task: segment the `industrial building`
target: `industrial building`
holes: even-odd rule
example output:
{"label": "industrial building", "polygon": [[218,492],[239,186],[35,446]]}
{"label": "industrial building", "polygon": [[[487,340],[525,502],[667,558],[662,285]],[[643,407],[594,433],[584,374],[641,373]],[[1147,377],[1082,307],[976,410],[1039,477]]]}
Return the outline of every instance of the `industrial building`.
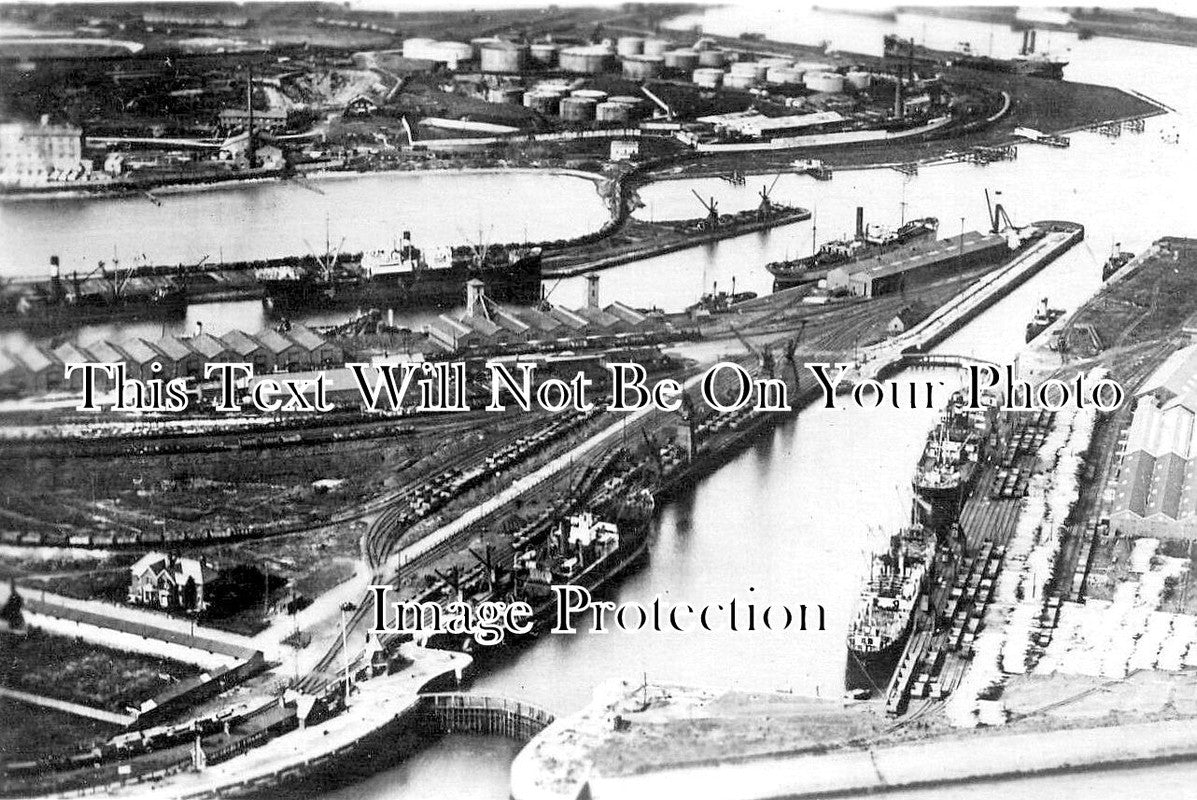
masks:
{"label": "industrial building", "polygon": [[[906,288],[1000,258],[1010,252],[1006,238],[1000,235],[971,232],[959,236],[943,240],[933,247],[912,252],[897,250],[843,267],[847,274],[847,289],[853,296],[870,298],[899,292]],[[828,289],[832,288],[832,274],[828,274]]]}
{"label": "industrial building", "polygon": [[1134,413],[1114,488],[1110,520],[1112,528],[1124,535],[1197,540],[1197,494],[1194,490],[1197,442],[1197,344],[1191,344],[1175,352],[1159,366],[1136,393]]}
{"label": "industrial building", "polygon": [[[73,363],[124,363],[129,378],[169,380],[178,376],[204,380],[203,370],[206,363],[250,363],[257,373],[314,369],[344,363],[344,352],[340,346],[301,326],[294,326],[285,336],[270,329],[251,335],[236,330],[217,337],[202,332],[186,339],[166,334],[153,340],[134,338],[117,343],[101,341],[82,346],[67,342],[52,350],[27,344],[10,351],[0,350],[0,386],[10,393],[35,394],[66,389],[81,391],[84,377],[78,372],[68,380],[65,376],[65,365]],[[96,384],[101,391],[111,391],[111,382],[101,373]],[[161,370],[153,371],[156,363]]]}
{"label": "industrial building", "polygon": [[19,122],[0,124],[0,184],[34,184],[56,179],[72,179],[91,171],[91,161],[84,162],[82,154],[82,129],[71,125],[53,125],[44,117],[39,124]]}

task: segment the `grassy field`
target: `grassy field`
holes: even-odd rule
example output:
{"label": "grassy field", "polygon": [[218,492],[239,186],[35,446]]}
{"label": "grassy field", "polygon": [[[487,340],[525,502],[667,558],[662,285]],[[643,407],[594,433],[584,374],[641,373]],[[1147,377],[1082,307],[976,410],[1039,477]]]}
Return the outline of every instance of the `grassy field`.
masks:
{"label": "grassy field", "polygon": [[81,743],[106,739],[120,731],[119,727],[94,720],[24,703],[6,698],[0,698],[0,718],[5,719],[5,724],[0,726],[0,763],[31,760],[50,753],[59,753]]}
{"label": "grassy field", "polygon": [[16,689],[116,712],[124,712],[127,706],[136,705],[155,696],[180,679],[199,675],[199,670],[193,666],[161,658],[112,650],[70,638],[53,636],[34,630],[27,636],[0,635],[0,684]]}

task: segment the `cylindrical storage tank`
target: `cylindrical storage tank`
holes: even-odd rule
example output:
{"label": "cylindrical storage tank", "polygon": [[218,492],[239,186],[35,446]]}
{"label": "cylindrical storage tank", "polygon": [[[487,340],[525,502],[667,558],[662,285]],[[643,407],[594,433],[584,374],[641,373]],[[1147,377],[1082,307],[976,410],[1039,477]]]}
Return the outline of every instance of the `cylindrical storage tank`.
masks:
{"label": "cylindrical storage tank", "polygon": [[641,55],[644,53],[645,38],[636,36],[625,36],[618,39],[616,45],[616,51],[620,56]]}
{"label": "cylindrical storage tank", "polygon": [[628,118],[633,120],[643,118],[648,115],[648,111],[649,107],[648,103],[644,98],[632,96],[614,96],[609,98],[609,102],[618,103],[625,106],[628,111]]}
{"label": "cylindrical storage tank", "polygon": [[719,68],[724,66],[727,60],[726,55],[722,50],[709,49],[698,52],[698,62],[701,67]]}
{"label": "cylindrical storage tank", "polygon": [[838,93],[843,91],[845,83],[844,76],[829,72],[808,72],[804,74],[803,83],[810,90],[822,93]]}
{"label": "cylindrical storage tank", "polygon": [[767,68],[778,67],[789,67],[793,65],[792,60],[780,57],[766,57],[758,60],[758,63],[765,65]]}
{"label": "cylindrical storage tank", "polygon": [[592,100],[596,102],[602,102],[608,99],[608,93],[600,90],[592,89],[578,89],[569,93],[571,97],[580,98],[584,98]]}
{"label": "cylindrical storage tank", "polygon": [[547,68],[556,66],[558,61],[558,54],[560,47],[554,43],[534,43],[530,45],[530,55],[532,63],[538,66]]}
{"label": "cylindrical storage tank", "polygon": [[733,63],[730,68],[730,73],[734,75],[750,77],[754,80],[763,80],[766,76],[768,67],[760,62],[749,61]]}
{"label": "cylindrical storage tank", "polygon": [[598,74],[606,71],[612,60],[612,55],[603,47],[575,47],[561,50],[558,59],[559,66],[563,71],[584,74]]}
{"label": "cylindrical storage tank", "polygon": [[666,69],[673,70],[689,74],[698,66],[699,55],[695,52],[687,49],[667,51],[664,55],[664,65]]}
{"label": "cylindrical storage tank", "polygon": [[622,64],[623,76],[628,79],[642,81],[657,78],[662,74],[664,67],[664,59],[660,56],[630,56],[624,58]]}
{"label": "cylindrical storage tank", "polygon": [[766,80],[769,84],[778,85],[786,85],[801,84],[804,73],[793,68],[789,67],[770,67],[766,75]]}
{"label": "cylindrical storage tank", "polygon": [[724,74],[724,70],[713,68],[698,68],[692,74],[693,81],[696,85],[708,88],[717,88],[722,85]]}
{"label": "cylindrical storage tank", "polygon": [[464,42],[452,41],[442,41],[437,44],[437,48],[447,57],[459,61],[471,60],[476,57],[476,52],[474,47],[470,44]]}
{"label": "cylindrical storage tank", "polygon": [[487,94],[488,101],[492,103],[513,104],[522,104],[524,97],[524,90],[518,87],[497,87],[489,90]]}
{"label": "cylindrical storage tank", "polygon": [[404,58],[419,59],[423,59],[429,47],[435,43],[433,39],[421,37],[416,37],[403,40],[402,47],[402,54]]}
{"label": "cylindrical storage tank", "polygon": [[481,49],[481,68],[482,72],[509,73],[518,73],[526,68],[529,50],[527,46],[504,42],[495,42],[484,45]]}
{"label": "cylindrical storage tank", "polygon": [[749,89],[754,87],[757,83],[756,78],[752,75],[728,73],[723,77],[723,87],[731,89]]}
{"label": "cylindrical storage tank", "polygon": [[588,97],[570,97],[562,98],[560,105],[560,115],[562,120],[570,122],[582,122],[595,120],[597,101]]}
{"label": "cylindrical storage tank", "polygon": [[524,97],[524,105],[543,115],[557,115],[559,112],[561,96],[550,92],[532,91],[526,93]]}
{"label": "cylindrical storage tank", "polygon": [[716,49],[717,45],[714,39],[704,37],[699,39],[693,44],[692,49],[696,51],[703,51]]}
{"label": "cylindrical storage tank", "polygon": [[845,76],[849,85],[853,88],[859,90],[865,89],[871,86],[872,80],[872,74],[865,71],[856,70],[848,72]]}
{"label": "cylindrical storage tank", "polygon": [[669,40],[657,38],[650,38],[645,40],[643,50],[643,54],[651,56],[662,56],[673,46]]}
{"label": "cylindrical storage tank", "polygon": [[623,104],[609,101],[596,104],[595,108],[597,122],[626,122],[629,118],[629,107]]}

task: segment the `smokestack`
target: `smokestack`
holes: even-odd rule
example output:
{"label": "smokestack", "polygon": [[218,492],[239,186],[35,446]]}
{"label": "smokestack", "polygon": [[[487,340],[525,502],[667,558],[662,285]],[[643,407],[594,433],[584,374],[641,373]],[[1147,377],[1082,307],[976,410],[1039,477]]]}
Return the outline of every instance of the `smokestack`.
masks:
{"label": "smokestack", "polygon": [[599,274],[591,273],[586,276],[587,284],[587,306],[592,309],[599,309]]}
{"label": "smokestack", "polygon": [[471,279],[467,284],[467,298],[466,317],[474,317],[482,306],[483,301],[484,285],[482,281],[477,279]]}
{"label": "smokestack", "polygon": [[55,278],[61,278],[61,272],[59,258],[56,254],[50,257],[50,264],[52,269],[52,273]]}
{"label": "smokestack", "polygon": [[900,69],[895,86],[894,103],[893,113],[896,118],[900,119],[904,118],[903,80]]}
{"label": "smokestack", "polygon": [[254,120],[252,100],[252,69],[248,72],[246,101],[247,105],[247,157],[250,169],[255,166],[254,129],[253,126]]}
{"label": "smokestack", "polygon": [[861,240],[864,236],[864,211],[863,207],[859,206],[856,209],[856,238]]}

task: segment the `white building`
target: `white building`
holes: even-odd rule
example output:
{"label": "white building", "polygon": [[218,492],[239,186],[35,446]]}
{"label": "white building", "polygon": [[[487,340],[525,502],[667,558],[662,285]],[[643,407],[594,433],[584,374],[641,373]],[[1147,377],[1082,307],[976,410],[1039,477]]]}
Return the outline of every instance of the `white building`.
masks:
{"label": "white building", "polygon": [[52,125],[45,116],[40,123],[0,123],[0,182],[11,184],[37,184],[57,180],[73,180],[90,173],[90,163],[85,164],[82,155],[82,129],[69,125]]}

